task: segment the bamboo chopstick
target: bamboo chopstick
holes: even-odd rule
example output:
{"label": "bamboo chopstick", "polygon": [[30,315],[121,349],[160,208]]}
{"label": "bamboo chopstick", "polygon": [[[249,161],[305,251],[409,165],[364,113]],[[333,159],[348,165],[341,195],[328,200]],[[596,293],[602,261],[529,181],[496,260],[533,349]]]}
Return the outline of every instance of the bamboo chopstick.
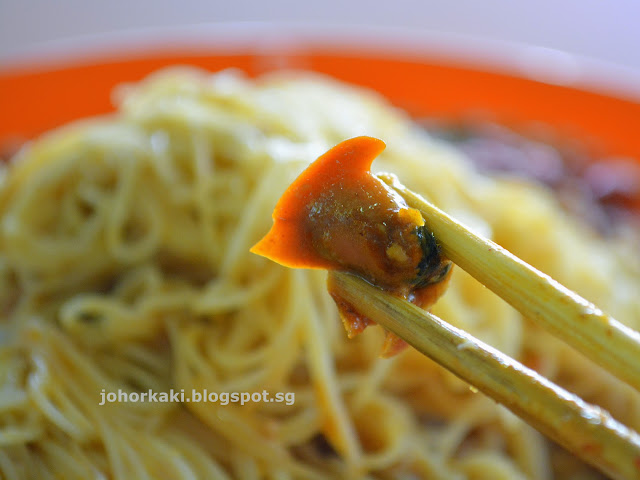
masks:
{"label": "bamboo chopstick", "polygon": [[394,175],[380,174],[379,178],[392,187],[404,198],[408,205],[421,211],[427,226],[441,245],[444,255],[514,307],[522,314],[567,343],[636,389],[640,391],[640,334],[617,321],[589,302],[496,244],[473,233],[445,213],[402,185]]}
{"label": "bamboo chopstick", "polygon": [[359,312],[402,338],[418,350],[495,400],[501,403],[543,433],[615,479],[640,479],[640,436],[615,420],[606,412],[585,402],[507,356],[416,306],[375,287],[354,275],[332,271],[328,274],[332,290],[350,304]]}

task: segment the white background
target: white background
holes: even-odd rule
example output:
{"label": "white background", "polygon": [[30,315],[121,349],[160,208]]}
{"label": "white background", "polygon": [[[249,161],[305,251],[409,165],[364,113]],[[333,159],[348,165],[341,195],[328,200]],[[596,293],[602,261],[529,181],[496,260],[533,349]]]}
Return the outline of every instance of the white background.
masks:
{"label": "white background", "polygon": [[507,0],[367,0],[346,1],[330,0],[296,1],[274,0],[182,0],[175,2],[156,0],[0,0],[0,60],[70,37],[116,32],[124,32],[141,28],[176,26],[237,21],[291,22],[317,25],[361,25],[390,27],[478,36],[486,39],[530,44],[558,49],[640,70],[640,0],[539,0],[535,1]]}

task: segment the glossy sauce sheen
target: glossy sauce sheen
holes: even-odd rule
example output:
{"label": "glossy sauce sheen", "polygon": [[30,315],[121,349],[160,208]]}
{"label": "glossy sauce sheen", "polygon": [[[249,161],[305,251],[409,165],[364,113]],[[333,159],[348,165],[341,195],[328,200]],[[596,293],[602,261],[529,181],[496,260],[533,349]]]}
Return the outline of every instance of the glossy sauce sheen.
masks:
{"label": "glossy sauce sheen", "polygon": [[[320,157],[302,173],[287,190],[277,204],[273,213],[274,224],[270,231],[251,251],[264,256],[288,267],[330,269],[346,271],[359,275],[371,283],[405,298],[424,308],[430,306],[444,292],[451,268],[451,263],[441,257],[435,239],[426,229],[420,212],[409,207],[399,195],[370,172],[371,163],[386,148],[383,141],[370,137],[357,137],[341,143]],[[373,322],[361,315],[335,293],[329,282],[329,291],[336,302],[349,336],[353,337]],[[392,355],[403,348],[404,342],[388,332],[382,355]]]}

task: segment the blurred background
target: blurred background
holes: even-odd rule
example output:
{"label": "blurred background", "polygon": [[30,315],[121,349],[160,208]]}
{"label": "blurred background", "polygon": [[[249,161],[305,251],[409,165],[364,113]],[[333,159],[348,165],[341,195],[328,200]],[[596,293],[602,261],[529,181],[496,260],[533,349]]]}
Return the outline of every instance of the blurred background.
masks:
{"label": "blurred background", "polygon": [[319,1],[255,0],[233,0],[224,2],[205,0],[160,1],[156,0],[0,0],[0,63],[45,44],[72,37],[128,31],[143,28],[162,28],[209,23],[246,21],[298,23],[313,25],[348,25],[398,28],[482,37],[489,40],[523,43],[556,49],[640,70],[640,3],[636,0],[540,0],[527,2],[508,0],[323,0]]}
{"label": "blurred background", "polygon": [[640,157],[640,28],[640,0],[561,0],[514,1],[510,0],[297,0],[233,0],[218,2],[211,0],[0,0],[0,145],[6,152],[27,139],[72,120],[113,111],[111,93],[117,84],[139,81],[151,72],[168,65],[189,64],[215,71],[230,67],[242,68],[251,76],[286,67],[312,70],[376,90],[416,117],[457,118],[473,115],[518,127],[525,123],[550,124],[571,138],[592,139],[593,147],[614,155]]}

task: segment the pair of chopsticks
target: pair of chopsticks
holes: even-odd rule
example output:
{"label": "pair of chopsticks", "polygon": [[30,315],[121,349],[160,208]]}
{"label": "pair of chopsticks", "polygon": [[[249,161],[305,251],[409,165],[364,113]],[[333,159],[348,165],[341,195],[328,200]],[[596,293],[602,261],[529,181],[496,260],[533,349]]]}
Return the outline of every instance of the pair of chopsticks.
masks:
{"label": "pair of chopsticks", "polygon": [[[415,348],[493,399],[502,404],[543,433],[611,477],[617,479],[640,479],[640,435],[613,419],[610,414],[570,393],[528,368],[463,331],[406,301],[385,292],[351,274],[331,272],[333,286],[342,297],[364,315],[396,334]],[[587,301],[494,243],[471,232],[446,214],[400,184],[394,176],[380,174],[379,178],[396,190],[410,206],[421,211],[427,226],[439,241],[444,255],[537,324],[575,348],[636,389],[640,391],[640,334],[618,322]]]}

